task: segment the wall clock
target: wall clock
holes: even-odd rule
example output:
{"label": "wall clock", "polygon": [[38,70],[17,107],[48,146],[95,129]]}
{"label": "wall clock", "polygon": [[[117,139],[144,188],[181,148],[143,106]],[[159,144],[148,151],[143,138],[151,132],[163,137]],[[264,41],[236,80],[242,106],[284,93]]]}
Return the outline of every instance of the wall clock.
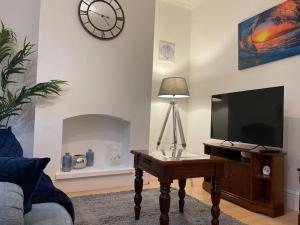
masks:
{"label": "wall clock", "polygon": [[124,27],[125,22],[125,18],[123,10],[117,0],[81,0],[79,6],[79,16],[81,23],[86,31],[93,36],[99,39],[104,40],[110,40],[116,38],[122,31]]}

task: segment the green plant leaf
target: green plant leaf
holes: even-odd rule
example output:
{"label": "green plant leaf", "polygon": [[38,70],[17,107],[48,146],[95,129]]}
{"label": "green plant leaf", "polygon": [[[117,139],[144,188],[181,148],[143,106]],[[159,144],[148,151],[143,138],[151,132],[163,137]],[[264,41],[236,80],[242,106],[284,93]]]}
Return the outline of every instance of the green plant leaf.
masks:
{"label": "green plant leaf", "polygon": [[15,52],[16,42],[16,38],[15,33],[11,30],[7,29],[1,21],[0,32],[0,88],[1,86],[0,95],[0,127],[6,127],[10,117],[13,116],[17,116],[21,114],[24,105],[32,103],[32,99],[35,97],[40,97],[45,98],[51,95],[59,95],[62,90],[61,86],[67,84],[67,81],[57,80],[52,80],[47,82],[39,83],[31,87],[20,85],[22,87],[14,93],[7,87],[12,84],[19,85],[15,78],[18,74],[20,76],[24,75],[27,69],[25,64],[30,61],[29,56],[35,52],[33,49],[34,45],[27,41],[25,37],[22,50]]}

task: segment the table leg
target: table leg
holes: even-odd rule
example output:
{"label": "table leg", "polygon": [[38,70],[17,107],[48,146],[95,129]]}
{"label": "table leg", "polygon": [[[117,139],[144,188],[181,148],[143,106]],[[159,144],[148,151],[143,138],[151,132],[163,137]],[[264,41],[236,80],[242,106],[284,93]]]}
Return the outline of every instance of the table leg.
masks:
{"label": "table leg", "polygon": [[219,225],[220,208],[219,207],[221,196],[221,189],[220,182],[219,178],[215,177],[212,177],[212,188],[211,192],[212,208],[211,210],[212,218],[211,224],[214,225]]}
{"label": "table leg", "polygon": [[179,179],[179,190],[178,194],[179,198],[179,209],[182,214],[184,211],[184,206],[185,202],[184,199],[186,195],[185,189],[186,185],[186,179]]}
{"label": "table leg", "polygon": [[171,201],[170,194],[170,188],[171,182],[161,182],[160,185],[161,185],[160,189],[160,193],[161,192],[159,201],[160,203],[160,209],[161,213],[160,220],[160,225],[169,225],[169,215],[168,215],[170,207],[170,199]]}
{"label": "table leg", "polygon": [[139,169],[136,169],[136,171],[135,176],[136,174],[135,183],[135,195],[134,199],[135,205],[135,219],[139,221],[141,208],[142,197],[141,192],[142,194],[143,186],[143,171]]}

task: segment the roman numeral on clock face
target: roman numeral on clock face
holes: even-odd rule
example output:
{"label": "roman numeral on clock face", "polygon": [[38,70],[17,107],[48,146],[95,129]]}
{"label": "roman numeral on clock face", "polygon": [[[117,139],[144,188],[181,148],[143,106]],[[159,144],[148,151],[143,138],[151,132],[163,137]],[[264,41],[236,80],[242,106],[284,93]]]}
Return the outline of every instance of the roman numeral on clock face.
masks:
{"label": "roman numeral on clock face", "polygon": [[80,15],[87,15],[87,11],[80,10]]}
{"label": "roman numeral on clock face", "polygon": [[83,0],[82,2],[88,6],[90,3],[87,2]]}

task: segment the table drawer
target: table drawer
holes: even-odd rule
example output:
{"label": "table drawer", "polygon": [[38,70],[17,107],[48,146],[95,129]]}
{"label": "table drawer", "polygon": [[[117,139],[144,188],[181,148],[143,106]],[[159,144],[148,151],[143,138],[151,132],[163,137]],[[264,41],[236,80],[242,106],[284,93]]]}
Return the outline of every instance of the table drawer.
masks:
{"label": "table drawer", "polygon": [[147,172],[153,175],[157,175],[157,171],[159,164],[158,166],[157,162],[149,157],[140,156],[138,159],[137,163],[138,167],[145,171],[146,172]]}

